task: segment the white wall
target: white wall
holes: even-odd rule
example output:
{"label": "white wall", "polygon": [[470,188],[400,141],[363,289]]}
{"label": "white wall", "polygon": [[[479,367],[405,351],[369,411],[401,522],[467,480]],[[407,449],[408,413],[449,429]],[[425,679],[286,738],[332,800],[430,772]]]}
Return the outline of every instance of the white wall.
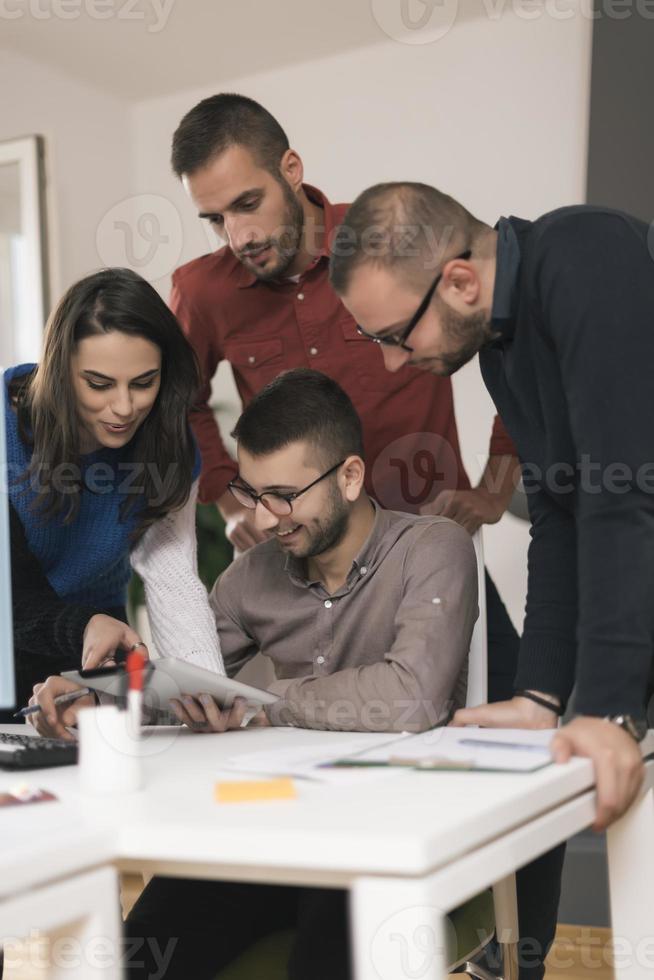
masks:
{"label": "white wall", "polygon": [[[479,4],[460,0],[460,14],[450,32],[430,44],[408,44],[389,40],[338,55],[264,73],[253,72],[215,86],[130,105],[38,63],[5,51],[0,60],[0,139],[41,132],[46,140],[51,277],[53,298],[80,276],[103,264],[132,264],[166,295],[174,266],[214,246],[169,168],[170,138],[182,115],[201,98],[215,91],[240,91],[262,101],[279,118],[305,162],[307,179],[321,187],[332,200],[350,200],[364,187],[379,180],[402,178],[424,180],[446,189],[488,222],[510,212],[530,217],[559,205],[584,199],[590,60],[591,19],[580,15],[567,19],[536,12],[521,0],[507,0],[502,18],[499,2]],[[516,622],[522,619],[526,574],[527,526],[507,516],[499,525],[485,530],[488,562]],[[493,410],[474,364],[455,377],[455,399],[465,462],[474,481],[483,469]],[[220,373],[217,396],[237,410],[228,372]]]}
{"label": "white wall", "polygon": [[104,264],[96,248],[97,232],[107,211],[130,192],[129,116],[127,104],[65,75],[3,49],[0,61],[0,141],[33,134],[43,134],[46,145],[46,168],[52,299],[56,300],[63,290],[78,278]]}
{"label": "white wall", "polygon": [[[307,180],[320,186],[333,201],[351,200],[365,186],[384,179],[415,179],[432,183],[458,197],[481,218],[493,223],[501,213],[530,217],[564,204],[584,200],[589,89],[591,21],[586,17],[526,19],[511,9],[498,21],[482,14],[459,22],[441,40],[416,46],[389,40],[364,49],[271,72],[243,76],[230,83],[140,103],[131,109],[135,192],[160,195],[182,261],[214,247],[169,168],[171,134],[184,113],[200,99],[216,91],[239,91],[263,102],[279,119],[304,159]],[[522,622],[526,578],[527,525],[509,516],[485,532],[488,563],[516,623]],[[484,467],[493,410],[475,363],[455,377],[455,400],[465,462],[474,481]],[[234,397],[228,379],[222,374],[218,392],[221,399]],[[162,264],[158,286],[166,294],[170,283]]]}

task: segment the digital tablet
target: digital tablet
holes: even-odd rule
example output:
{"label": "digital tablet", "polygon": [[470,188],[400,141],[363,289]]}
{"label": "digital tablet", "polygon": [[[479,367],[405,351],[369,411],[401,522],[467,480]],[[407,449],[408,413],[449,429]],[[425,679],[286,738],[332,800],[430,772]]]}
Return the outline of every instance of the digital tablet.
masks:
{"label": "digital tablet", "polygon": [[[202,693],[210,693],[221,708],[229,708],[237,697],[245,698],[251,707],[258,707],[278,701],[277,695],[173,658],[149,660],[146,666],[148,673],[144,687],[144,703],[149,707],[168,711],[170,698],[178,699],[183,695],[197,696]],[[61,676],[83,686],[118,697],[126,696],[127,680],[125,666],[120,664],[115,666],[75,671],[63,671]]]}

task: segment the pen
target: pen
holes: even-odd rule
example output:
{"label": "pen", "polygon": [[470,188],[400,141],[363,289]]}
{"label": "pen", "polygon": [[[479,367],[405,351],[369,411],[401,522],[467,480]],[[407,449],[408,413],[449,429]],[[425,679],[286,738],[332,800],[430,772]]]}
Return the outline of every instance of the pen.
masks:
{"label": "pen", "polygon": [[[69,692],[55,697],[54,704],[58,705],[74,701],[91,693],[90,688],[83,688],[78,690]],[[41,705],[25,706],[17,712],[13,714],[13,718],[24,718],[42,711]]]}
{"label": "pen", "polygon": [[468,738],[463,738],[456,743],[459,745],[471,745],[483,748],[494,748],[515,749],[529,751],[549,751],[549,747],[544,745],[519,743],[509,742],[496,740],[496,741]]}

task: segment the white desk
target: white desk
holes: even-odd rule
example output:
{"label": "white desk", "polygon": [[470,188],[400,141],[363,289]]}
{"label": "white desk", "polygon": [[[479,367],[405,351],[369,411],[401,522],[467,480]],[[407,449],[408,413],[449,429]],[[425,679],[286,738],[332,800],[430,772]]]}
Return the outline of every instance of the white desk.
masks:
{"label": "white desk", "polygon": [[[144,745],[147,789],[121,798],[85,798],[78,795],[76,768],[50,769],[19,778],[55,792],[62,801],[0,812],[0,922],[3,935],[64,924],[46,904],[54,889],[68,887],[82,900],[94,898],[79,934],[81,942],[99,934],[116,943],[118,934],[115,868],[209,878],[348,887],[352,890],[353,940],[357,980],[401,980],[418,974],[426,980],[441,978],[446,967],[441,952],[446,912],[591,823],[595,809],[591,763],[578,759],[528,775],[399,772],[389,778],[336,787],[298,782],[299,798],[295,801],[218,805],[212,795],[217,778],[235,778],[220,770],[221,759],[266,748],[317,743],[350,741],[351,735],[295,730],[256,730],[204,736],[167,728],[149,736]],[[618,980],[650,980],[654,966],[654,947],[642,937],[654,936],[650,892],[654,880],[653,805],[654,762],[647,763],[648,785],[639,802],[608,833],[609,866],[614,934],[622,940]],[[17,782],[16,774],[0,773],[0,791]],[[84,972],[55,972],[58,977],[96,977],[87,966]],[[105,957],[102,977],[120,977],[120,971],[107,969]],[[643,745],[647,753],[654,752],[654,732]],[[104,892],[90,878],[104,874]]]}

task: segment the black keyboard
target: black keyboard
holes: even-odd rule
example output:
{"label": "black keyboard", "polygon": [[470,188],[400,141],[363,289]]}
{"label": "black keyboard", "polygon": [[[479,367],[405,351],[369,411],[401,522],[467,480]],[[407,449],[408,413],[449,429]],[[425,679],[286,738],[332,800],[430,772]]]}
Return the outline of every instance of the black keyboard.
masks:
{"label": "black keyboard", "polygon": [[16,770],[33,769],[76,764],[78,760],[78,747],[76,743],[59,739],[34,736],[0,733],[0,768]]}

